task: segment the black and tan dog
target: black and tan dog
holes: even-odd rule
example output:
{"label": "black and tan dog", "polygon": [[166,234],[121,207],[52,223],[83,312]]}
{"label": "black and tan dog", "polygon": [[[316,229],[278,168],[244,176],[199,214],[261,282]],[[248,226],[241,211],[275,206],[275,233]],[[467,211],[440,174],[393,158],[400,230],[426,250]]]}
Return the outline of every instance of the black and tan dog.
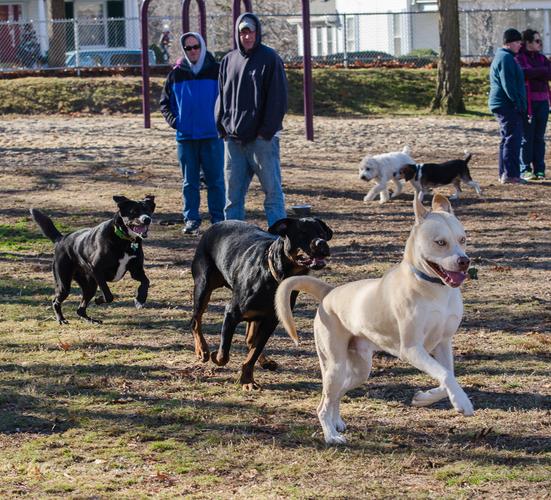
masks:
{"label": "black and tan dog", "polygon": [[274,296],[280,281],[290,276],[307,274],[310,269],[322,269],[330,252],[327,242],[332,238],[332,230],[322,221],[315,218],[304,218],[298,219],[284,218],[272,225],[267,232],[255,226],[239,221],[226,221],[215,224],[206,231],[199,242],[192,264],[194,283],[192,329],[197,357],[205,363],[209,358],[209,348],[201,332],[202,317],[207,307],[212,291],[223,286],[232,290],[231,300],[226,306],[218,352],[210,356],[215,364],[222,366],[227,364],[233,335],[238,324],[243,321],[247,321],[246,338],[249,351],[242,368],[240,381],[245,391],[258,388],[253,377],[254,366],[257,360],[262,367],[273,370],[277,368],[277,364],[262,354],[265,345],[278,323],[274,307]]}
{"label": "black and tan dog", "polygon": [[418,197],[422,201],[425,193],[432,188],[452,184],[456,191],[454,195],[450,196],[450,199],[458,199],[461,191],[461,181],[472,187],[480,197],[482,192],[478,183],[472,179],[468,165],[473,154],[466,153],[465,158],[452,160],[441,163],[407,164],[402,167],[399,172],[398,176],[406,181],[410,181],[414,188]]}
{"label": "black and tan dog", "polygon": [[68,297],[73,277],[82,289],[82,299],[77,310],[78,317],[93,323],[101,323],[101,321],[90,318],[85,310],[99,287],[102,294],[95,298],[95,304],[109,303],[113,301],[113,296],[107,284],[121,279],[128,270],[133,278],[140,282],[135,300],[136,308],[142,308],[148,295],[149,281],[143,269],[144,257],[142,246],[142,239],[146,238],[151,220],[151,216],[155,209],[154,196],[146,196],[143,201],[134,201],[122,196],[113,196],[118,208],[113,218],[102,223],[95,227],[78,230],[65,236],[60,233],[49,217],[37,209],[31,209],[31,215],[42,231],[55,245],[53,268],[55,283],[55,296],[53,300],[53,307],[57,321],[61,324],[68,323],[61,310],[61,304]]}

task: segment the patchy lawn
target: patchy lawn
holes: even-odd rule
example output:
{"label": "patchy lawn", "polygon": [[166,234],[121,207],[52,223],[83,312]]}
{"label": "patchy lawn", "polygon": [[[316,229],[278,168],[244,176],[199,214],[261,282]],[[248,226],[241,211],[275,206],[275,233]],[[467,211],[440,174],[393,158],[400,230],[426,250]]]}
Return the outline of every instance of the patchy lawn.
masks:
{"label": "patchy lawn", "polygon": [[[465,317],[455,342],[457,376],[476,407],[476,416],[467,419],[453,412],[447,400],[429,408],[413,408],[409,403],[414,392],[434,384],[428,377],[392,357],[377,355],[371,380],[343,398],[342,413],[349,426],[347,447],[326,447],[315,412],[322,387],[312,334],[315,303],[301,295],[296,315],[302,342],[298,349],[280,328],[268,344],[268,351],[281,365],[279,372],[256,371],[256,378],[265,390],[244,394],[236,380],[245,351],[242,334],[236,335],[230,362],[225,368],[196,362],[189,328],[192,284],[190,266],[197,237],[182,237],[180,181],[173,134],[157,115],[150,130],[142,130],[140,116],[92,117],[3,117],[0,142],[3,202],[0,212],[0,449],[0,496],[129,498],[186,496],[215,498],[424,497],[545,497],[551,489],[551,346],[549,313],[551,302],[551,181],[521,186],[497,184],[497,126],[493,121],[426,117],[316,120],[316,142],[308,143],[302,137],[302,117],[288,117],[282,140],[282,169],[288,205],[306,202],[334,229],[331,265],[316,275],[335,284],[380,275],[399,260],[413,220],[411,189],[388,205],[362,203],[368,185],[357,180],[357,166],[362,155],[400,149],[407,143],[418,161],[451,159],[472,151],[471,172],[485,192],[481,200],[467,187],[453,207],[468,231],[469,249],[480,279],[464,284]],[[75,314],[80,294],[76,286],[63,308],[70,325],[57,326],[50,305],[54,287],[50,269],[53,248],[31,221],[27,210],[33,205],[50,214],[62,232],[97,224],[112,214],[115,193],[137,198],[150,193],[157,197],[157,215],[145,247],[146,270],[152,282],[148,306],[142,310],[132,308],[136,284],[128,277],[111,287],[116,298],[113,305],[89,308],[90,315],[105,320],[100,327],[79,322]],[[216,344],[228,291],[217,291],[205,317],[205,332],[212,349]],[[247,201],[250,221],[265,227],[261,193],[255,181]]]}

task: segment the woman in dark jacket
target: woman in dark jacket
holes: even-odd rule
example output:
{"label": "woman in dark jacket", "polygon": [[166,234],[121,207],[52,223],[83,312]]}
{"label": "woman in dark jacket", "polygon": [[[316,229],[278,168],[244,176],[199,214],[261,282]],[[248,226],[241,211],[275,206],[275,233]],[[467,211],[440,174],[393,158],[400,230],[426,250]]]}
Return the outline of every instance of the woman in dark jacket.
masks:
{"label": "woman in dark jacket", "polygon": [[550,102],[549,81],[551,77],[551,62],[541,53],[542,47],[542,39],[538,31],[527,29],[522,34],[523,44],[516,58],[524,73],[527,93],[528,111],[527,123],[524,124],[524,134],[521,147],[521,175],[525,180],[545,179],[545,144],[544,137],[548,119]]}

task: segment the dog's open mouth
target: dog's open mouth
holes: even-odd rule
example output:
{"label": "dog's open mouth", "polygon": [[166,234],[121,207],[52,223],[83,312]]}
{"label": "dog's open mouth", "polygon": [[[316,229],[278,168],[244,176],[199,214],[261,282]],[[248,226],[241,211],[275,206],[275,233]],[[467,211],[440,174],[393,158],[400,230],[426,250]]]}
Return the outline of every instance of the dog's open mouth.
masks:
{"label": "dog's open mouth", "polygon": [[428,265],[429,265],[443,282],[447,285],[454,288],[459,287],[467,277],[467,273],[459,271],[450,271],[445,269],[439,265],[433,262],[427,260]]}
{"label": "dog's open mouth", "polygon": [[320,257],[310,256],[306,254],[301,254],[303,255],[298,256],[295,262],[300,266],[310,268],[308,269],[318,270],[326,266],[326,261],[324,257]]}
{"label": "dog's open mouth", "polygon": [[147,238],[147,235],[149,227],[148,225],[141,224],[143,225],[130,225],[128,226],[131,231],[138,235],[142,238]]}

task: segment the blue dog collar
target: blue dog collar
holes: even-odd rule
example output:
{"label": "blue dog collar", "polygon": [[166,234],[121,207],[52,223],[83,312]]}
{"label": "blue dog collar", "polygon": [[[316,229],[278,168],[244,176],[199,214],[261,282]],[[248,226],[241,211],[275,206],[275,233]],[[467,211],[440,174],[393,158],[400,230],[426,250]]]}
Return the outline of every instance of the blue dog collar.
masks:
{"label": "blue dog collar", "polygon": [[439,284],[445,286],[445,284],[438,278],[432,277],[424,273],[416,268],[412,265],[411,264],[411,269],[414,274],[421,279],[429,282]]}

